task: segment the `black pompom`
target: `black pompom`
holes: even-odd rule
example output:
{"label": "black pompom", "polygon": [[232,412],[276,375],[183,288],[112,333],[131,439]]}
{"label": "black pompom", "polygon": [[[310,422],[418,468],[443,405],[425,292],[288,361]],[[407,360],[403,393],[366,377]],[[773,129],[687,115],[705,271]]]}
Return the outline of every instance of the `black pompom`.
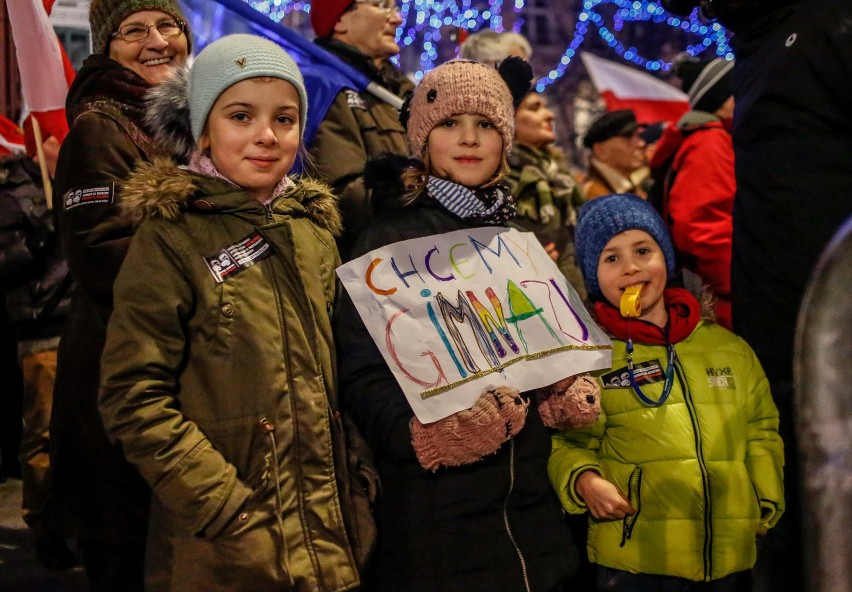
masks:
{"label": "black pompom", "polygon": [[399,120],[403,127],[407,130],[408,126],[408,122],[410,118],[411,103],[413,95],[413,91],[408,91],[405,96],[402,107],[400,109]]}
{"label": "black pompom", "polygon": [[531,89],[533,74],[532,68],[528,62],[520,57],[510,56],[502,61],[498,66],[498,72],[507,84],[513,97],[513,105],[516,108]]}

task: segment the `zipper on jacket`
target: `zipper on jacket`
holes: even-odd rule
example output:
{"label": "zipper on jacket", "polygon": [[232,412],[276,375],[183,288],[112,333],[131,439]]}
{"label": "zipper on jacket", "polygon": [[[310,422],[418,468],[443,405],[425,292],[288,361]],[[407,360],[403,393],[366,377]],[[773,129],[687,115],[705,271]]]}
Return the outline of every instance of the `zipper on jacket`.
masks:
{"label": "zipper on jacket", "polygon": [[265,205],[264,203],[264,208],[267,222],[273,222],[274,219],[273,216],[271,205],[270,203],[266,203]]}
{"label": "zipper on jacket", "polygon": [[504,525],[509,539],[515,550],[520,562],[525,588],[525,592],[531,592],[526,562],[524,557],[515,539],[510,526],[508,515],[508,507],[515,481],[515,443],[514,438],[510,440],[510,464],[509,468],[510,476],[509,487],[504,500],[503,509],[503,515]]}
{"label": "zipper on jacket", "polygon": [[642,470],[640,467],[635,467],[631,473],[628,482],[628,501],[635,510],[635,514],[626,516],[623,520],[622,540],[619,547],[623,547],[632,536],[632,533],[641,510],[641,492]]}
{"label": "zipper on jacket", "polygon": [[276,520],[281,538],[283,551],[282,556],[282,561],[290,587],[295,585],[288,562],[289,558],[289,552],[283,520],[283,513],[281,487],[279,471],[279,463],[277,449],[277,441],[275,435],[275,428],[273,424],[267,417],[263,417],[259,422],[262,430],[269,436],[272,453],[272,462],[273,478],[275,485],[275,506]]}
{"label": "zipper on jacket", "polygon": [[704,581],[710,581],[712,573],[712,514],[709,477],[704,457],[702,440],[697,411],[692,395],[687,382],[685,373],[680,361],[676,359],[675,368],[682,390],[687,408],[692,422],[697,458],[702,480],[704,499],[704,523],[705,533],[703,555],[704,553]]}

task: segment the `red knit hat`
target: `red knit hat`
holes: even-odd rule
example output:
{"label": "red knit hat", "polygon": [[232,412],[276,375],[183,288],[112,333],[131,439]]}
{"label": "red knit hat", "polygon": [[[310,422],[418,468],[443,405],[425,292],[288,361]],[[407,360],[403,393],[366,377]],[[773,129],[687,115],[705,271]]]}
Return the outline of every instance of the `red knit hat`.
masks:
{"label": "red knit hat", "polygon": [[310,13],[311,23],[315,33],[319,37],[330,37],[336,24],[347,9],[353,4],[353,0],[312,0]]}

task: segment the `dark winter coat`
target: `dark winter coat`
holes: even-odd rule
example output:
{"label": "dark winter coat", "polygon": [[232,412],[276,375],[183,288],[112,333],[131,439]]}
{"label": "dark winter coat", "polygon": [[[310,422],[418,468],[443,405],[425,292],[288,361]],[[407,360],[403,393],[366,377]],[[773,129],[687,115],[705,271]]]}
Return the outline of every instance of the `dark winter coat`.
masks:
{"label": "dark winter coat", "polygon": [[[554,591],[573,574],[578,560],[558,502],[548,480],[547,462],[551,447],[548,430],[544,427],[534,404],[530,405],[526,422],[519,434],[494,454],[468,465],[428,472],[419,465],[411,441],[409,425],[414,413],[347,295],[337,309],[335,323],[342,402],[376,453],[384,490],[379,512],[379,543],[375,568],[378,591],[392,592],[469,592],[475,590],[516,592],[525,590],[524,576],[529,577],[529,591],[538,592]],[[409,206],[388,211],[369,226],[354,246],[354,257],[395,242],[468,228],[468,224],[426,197]]]}
{"label": "dark winter coat", "polygon": [[[754,348],[773,385],[792,381],[794,340],[798,310],[808,281],[823,249],[852,212],[849,194],[852,183],[852,2],[847,0],[806,0],[765,10],[765,15],[750,26],[738,29],[732,40],[737,59],[733,72],[733,90],[736,103],[732,133],[734,145],[737,192],[733,212],[733,237],[732,284],[734,329]],[[788,387],[778,402],[783,424],[794,416]],[[782,389],[772,388],[776,398]]]}
{"label": "dark winter coat", "polygon": [[18,339],[58,338],[70,303],[71,284],[67,267],[59,251],[59,245],[54,226],[52,210],[48,210],[39,166],[24,155],[0,160],[0,290],[6,291],[6,306]]}
{"label": "dark winter coat", "polygon": [[142,126],[144,93],[150,86],[136,74],[103,55],[92,55],[86,60],[69,91],[66,107],[71,127],[60,151],[55,182],[56,204],[62,248],[77,287],[60,344],[51,425],[51,453],[56,501],[69,535],[109,542],[143,542],[146,535],[150,491],[134,467],[127,463],[119,449],[108,441],[97,407],[98,381],[106,327],[112,308],[112,287],[133,233],[130,222],[120,212],[121,186],[137,162],[149,160],[162,153]]}
{"label": "dark winter coat", "polygon": [[[339,262],[333,235],[340,228],[335,199],[323,185],[300,183],[265,206],[229,182],[178,169],[172,162],[160,161],[140,168],[124,185],[123,206],[133,220],[142,220],[115,283],[115,309],[111,317],[102,364],[101,410],[107,431],[151,486],[155,497],[151,512],[145,590],[184,592],[340,591],[355,588],[360,581],[348,538],[337,477],[342,441],[336,402],[331,315],[336,286],[335,268]],[[244,252],[259,254],[253,264],[229,274],[220,282],[214,274],[223,250],[253,236]]]}
{"label": "dark winter coat", "polygon": [[[368,159],[384,153],[408,155],[408,147],[405,130],[399,120],[399,111],[367,91],[359,92],[345,88],[336,98],[325,116],[309,146],[318,176],[328,183],[339,198],[344,227],[343,234],[338,239],[341,255],[346,259],[354,241],[373,217],[368,193],[364,186],[364,170]],[[376,68],[370,58],[348,45],[335,40],[319,39],[318,44],[396,95],[401,97],[408,91],[413,90],[413,84],[391,63],[380,70]]]}

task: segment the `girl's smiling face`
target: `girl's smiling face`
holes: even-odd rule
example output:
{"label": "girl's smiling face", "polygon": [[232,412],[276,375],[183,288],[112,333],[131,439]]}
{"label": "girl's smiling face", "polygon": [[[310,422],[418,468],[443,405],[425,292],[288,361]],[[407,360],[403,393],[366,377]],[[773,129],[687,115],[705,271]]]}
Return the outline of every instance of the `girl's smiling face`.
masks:
{"label": "girl's smiling face", "polygon": [[472,188],[480,187],[492,179],[500,166],[503,152],[503,140],[497,129],[488,118],[478,114],[465,113],[455,115],[439,123],[429,134],[427,147],[432,173],[438,176]]}
{"label": "girl's smiling face", "polygon": [[650,322],[663,328],[668,320],[663,294],[667,281],[666,261],[663,252],[652,236],[643,230],[631,229],[614,236],[605,246],[599,257],[597,275],[601,291],[608,302],[615,307],[619,308],[621,298],[626,288],[638,284],[642,284],[640,302],[642,310],[639,318]]}
{"label": "girl's smiling face", "polygon": [[285,80],[274,78],[252,78],[238,82],[227,89],[218,97],[209,114],[204,131],[199,141],[199,147],[208,152],[213,163],[221,174],[244,189],[261,202],[269,201],[277,185],[292,168],[300,142],[299,96],[294,86]]}

